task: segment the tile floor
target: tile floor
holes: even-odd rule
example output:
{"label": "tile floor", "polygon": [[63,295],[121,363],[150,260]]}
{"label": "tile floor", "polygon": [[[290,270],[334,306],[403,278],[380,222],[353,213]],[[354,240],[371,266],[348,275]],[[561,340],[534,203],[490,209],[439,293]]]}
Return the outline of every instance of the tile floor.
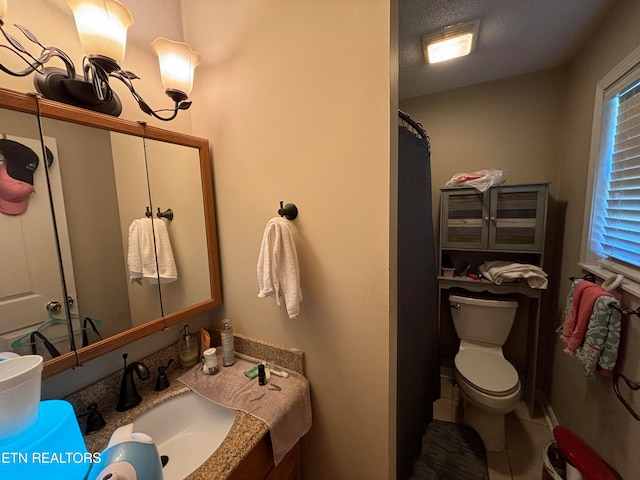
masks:
{"label": "tile floor", "polygon": [[[505,422],[507,447],[505,451],[496,453],[492,452],[487,452],[489,475],[490,480],[533,480],[541,478],[543,465],[542,460],[542,453],[545,446],[553,439],[552,434],[544,415],[536,413],[535,419],[530,418],[526,405],[521,400],[515,410],[506,416]],[[434,403],[434,418],[439,420],[455,422],[462,422],[463,408],[458,388],[453,383],[451,379],[441,377],[441,398]]]}

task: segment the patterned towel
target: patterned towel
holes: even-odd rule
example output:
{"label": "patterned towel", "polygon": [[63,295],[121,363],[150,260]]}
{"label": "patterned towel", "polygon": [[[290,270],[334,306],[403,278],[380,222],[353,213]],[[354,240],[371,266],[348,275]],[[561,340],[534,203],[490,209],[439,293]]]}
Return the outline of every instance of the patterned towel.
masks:
{"label": "patterned towel", "polygon": [[619,303],[615,298],[602,296],[596,301],[588,325],[584,342],[576,352],[576,356],[582,361],[587,375],[592,376],[597,369],[604,375],[611,375],[615,366],[617,359],[621,328],[621,314],[615,307],[619,308]]}
{"label": "patterned towel", "polygon": [[566,313],[563,329],[561,336],[566,346],[563,352],[573,355],[578,348],[583,344],[589,322],[598,298],[605,296],[613,298],[611,294],[605,291],[598,285],[592,282],[586,281],[581,281],[576,283],[572,291],[570,307]]}

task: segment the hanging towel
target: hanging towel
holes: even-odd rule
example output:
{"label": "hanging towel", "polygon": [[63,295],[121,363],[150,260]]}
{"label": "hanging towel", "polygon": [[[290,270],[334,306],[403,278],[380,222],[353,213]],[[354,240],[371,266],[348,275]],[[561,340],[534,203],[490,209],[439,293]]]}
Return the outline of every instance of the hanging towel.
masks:
{"label": "hanging towel", "polygon": [[302,300],[302,294],[300,286],[298,261],[296,247],[287,221],[280,217],[273,217],[267,224],[264,232],[257,265],[257,273],[259,289],[258,297],[263,298],[269,296],[274,297],[278,306],[280,306],[280,296],[284,297],[287,311],[290,318],[297,318],[299,314],[299,304]]}
{"label": "hanging towel", "polygon": [[548,284],[547,275],[540,267],[534,265],[503,261],[488,261],[477,267],[483,276],[495,284],[500,285],[504,282],[509,282],[521,279],[525,279],[529,287],[539,289],[546,289]]}
{"label": "hanging towel", "polygon": [[[152,284],[158,284],[158,277],[161,283],[169,283],[177,280],[177,270],[166,226],[161,219],[141,218],[133,221],[129,227],[128,248],[128,263],[131,283],[142,283],[142,279],[146,278]],[[155,235],[155,249],[154,246],[154,233]]]}
{"label": "hanging towel", "polygon": [[614,298],[606,296],[601,296],[596,301],[588,325],[583,343],[576,352],[576,356],[582,361],[587,375],[592,376],[597,369],[604,375],[612,375],[617,359],[621,328],[621,314],[615,307],[620,308],[618,301]]}
{"label": "hanging towel", "polygon": [[563,327],[561,337],[565,344],[564,352],[573,355],[579,347],[583,344],[589,323],[594,311],[598,299],[612,298],[611,294],[605,291],[598,285],[594,283],[586,281],[581,281],[576,283],[574,289],[570,293],[571,297],[570,304],[567,300],[567,310]]}

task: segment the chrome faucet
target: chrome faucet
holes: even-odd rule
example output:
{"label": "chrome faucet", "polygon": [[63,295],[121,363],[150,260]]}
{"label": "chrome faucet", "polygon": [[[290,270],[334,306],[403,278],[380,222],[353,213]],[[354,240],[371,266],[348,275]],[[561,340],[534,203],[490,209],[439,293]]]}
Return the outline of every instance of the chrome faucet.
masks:
{"label": "chrome faucet", "polygon": [[148,368],[143,362],[133,362],[127,366],[126,361],[128,354],[124,353],[123,356],[125,366],[121,384],[118,403],[115,410],[122,412],[133,408],[139,404],[142,399],[136,389],[133,373],[134,371],[140,380],[145,380],[149,378],[150,373]]}

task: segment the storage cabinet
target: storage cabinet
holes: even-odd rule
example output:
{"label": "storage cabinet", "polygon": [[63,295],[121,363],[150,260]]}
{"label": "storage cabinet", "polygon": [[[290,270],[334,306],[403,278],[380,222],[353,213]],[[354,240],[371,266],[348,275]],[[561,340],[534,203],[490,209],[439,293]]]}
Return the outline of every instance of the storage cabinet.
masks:
{"label": "storage cabinet", "polygon": [[234,470],[229,476],[227,480],[242,480],[251,479],[274,480],[301,480],[300,461],[300,445],[298,441],[276,467],[274,463],[270,437],[266,435],[260,441]]}
{"label": "storage cabinet", "polygon": [[443,189],[441,201],[442,208],[441,223],[441,249],[485,250],[539,252],[543,250],[548,184],[535,185],[519,185],[495,187],[483,192],[472,189]]}
{"label": "storage cabinet", "polygon": [[443,267],[454,267],[456,276],[452,278],[439,276],[439,311],[441,351],[446,355],[454,355],[457,348],[457,339],[448,311],[448,290],[479,292],[499,294],[521,295],[527,318],[526,345],[526,363],[523,368],[524,398],[532,414],[539,380],[539,345],[540,305],[543,291],[531,288],[525,283],[506,283],[496,285],[484,279],[476,280],[460,275],[468,265],[472,271],[486,261],[500,260],[543,266],[549,183],[539,184],[505,185],[491,188],[483,193],[471,188],[445,188],[441,190],[440,237],[438,257],[441,271]]}

